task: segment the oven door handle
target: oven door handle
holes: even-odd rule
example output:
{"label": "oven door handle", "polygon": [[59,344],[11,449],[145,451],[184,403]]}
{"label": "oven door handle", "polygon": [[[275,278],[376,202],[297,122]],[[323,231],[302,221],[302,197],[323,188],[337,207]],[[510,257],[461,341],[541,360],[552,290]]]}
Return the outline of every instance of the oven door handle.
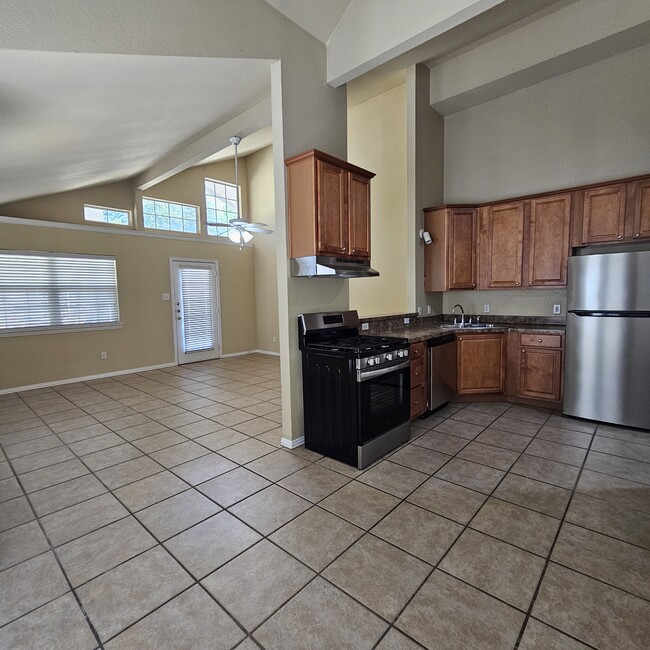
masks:
{"label": "oven door handle", "polygon": [[396,365],[380,369],[367,371],[368,370],[361,371],[357,371],[357,381],[360,382],[375,378],[406,368],[410,367],[410,360],[406,360]]}

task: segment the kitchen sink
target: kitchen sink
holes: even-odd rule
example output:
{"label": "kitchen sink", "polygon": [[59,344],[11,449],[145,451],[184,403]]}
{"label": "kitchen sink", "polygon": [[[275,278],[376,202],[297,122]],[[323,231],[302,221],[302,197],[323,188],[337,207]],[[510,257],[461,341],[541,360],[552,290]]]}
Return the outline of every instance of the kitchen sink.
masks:
{"label": "kitchen sink", "polygon": [[494,324],[471,324],[471,325],[467,323],[463,325],[457,324],[444,323],[439,326],[444,329],[469,330],[469,329],[474,330],[489,329],[494,327]]}

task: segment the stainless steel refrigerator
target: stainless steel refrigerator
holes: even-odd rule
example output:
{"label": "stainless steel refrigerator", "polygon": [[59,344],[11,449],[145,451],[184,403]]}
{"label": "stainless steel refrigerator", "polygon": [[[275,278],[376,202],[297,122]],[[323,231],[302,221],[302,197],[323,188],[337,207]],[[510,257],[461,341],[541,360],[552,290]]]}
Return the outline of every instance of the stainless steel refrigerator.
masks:
{"label": "stainless steel refrigerator", "polygon": [[565,374],[564,414],[620,425],[650,429],[650,251],[634,251],[578,256],[569,258]]}

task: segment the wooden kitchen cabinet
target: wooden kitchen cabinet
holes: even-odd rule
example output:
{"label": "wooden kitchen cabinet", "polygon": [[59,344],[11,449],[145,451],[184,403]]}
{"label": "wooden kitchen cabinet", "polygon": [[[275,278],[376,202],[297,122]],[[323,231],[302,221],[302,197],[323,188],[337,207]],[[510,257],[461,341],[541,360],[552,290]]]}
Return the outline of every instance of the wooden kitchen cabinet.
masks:
{"label": "wooden kitchen cabinet", "polygon": [[610,242],[615,242],[623,239],[625,234],[626,196],[626,184],[613,184],[583,190],[578,192],[578,203],[582,206],[579,215],[582,225],[582,244]]}
{"label": "wooden kitchen cabinet", "polygon": [[286,160],[288,183],[288,220],[290,257],[294,258],[318,255],[324,255],[365,259],[370,257],[370,180],[375,174],[318,150],[312,150]]}
{"label": "wooden kitchen cabinet", "polygon": [[477,220],[476,209],[470,206],[457,208],[451,207],[432,208],[424,210],[424,228],[432,237],[432,243],[425,246],[424,253],[425,276],[424,287],[425,291],[441,291],[461,289],[475,289],[477,282]]}
{"label": "wooden kitchen cabinet", "polygon": [[501,393],[505,392],[506,360],[505,334],[487,334],[483,333],[469,334],[464,334],[457,336],[457,391],[458,395],[477,393]]}
{"label": "wooden kitchen cabinet", "polygon": [[418,417],[427,411],[426,386],[426,344],[423,342],[410,345],[410,388],[411,410],[411,419]]}
{"label": "wooden kitchen cabinet", "polygon": [[562,361],[563,355],[562,336],[558,334],[537,335],[533,334],[519,334],[519,341],[517,397],[557,402],[562,400]]}
{"label": "wooden kitchen cabinet", "polygon": [[525,214],[523,201],[485,206],[481,208],[479,220],[479,289],[521,288],[523,280],[523,254]]}
{"label": "wooden kitchen cabinet", "polygon": [[629,220],[631,223],[631,231],[626,226],[626,238],[634,240],[650,238],[650,179],[646,179],[632,184],[629,188],[633,201],[631,212],[632,216]]}

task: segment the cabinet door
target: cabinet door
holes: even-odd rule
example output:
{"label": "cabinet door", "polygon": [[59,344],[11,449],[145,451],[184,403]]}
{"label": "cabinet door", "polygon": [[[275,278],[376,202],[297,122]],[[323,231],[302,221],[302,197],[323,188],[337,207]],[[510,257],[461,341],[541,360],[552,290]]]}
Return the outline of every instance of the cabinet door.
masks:
{"label": "cabinet door", "polygon": [[502,334],[488,335],[460,335],[457,340],[457,394],[486,393],[502,393],[505,388],[505,339]]}
{"label": "cabinet door", "polygon": [[650,238],[650,179],[636,183],[636,197],[633,220],[633,239]]}
{"label": "cabinet door", "polygon": [[347,221],[347,172],[339,167],[319,160],[317,164],[318,183],[317,188],[317,248],[319,253],[339,255],[347,253],[348,230]]}
{"label": "cabinet door", "polygon": [[348,229],[349,241],[349,255],[366,258],[370,258],[370,179],[358,174],[348,173],[349,197]]}
{"label": "cabinet door", "polygon": [[626,203],[626,185],[611,185],[583,191],[582,232],[582,240],[584,244],[621,240],[624,235],[625,207]]}
{"label": "cabinet door", "polygon": [[567,278],[567,261],[569,252],[571,195],[569,193],[530,200],[530,221],[528,257],[528,286],[566,286]]}
{"label": "cabinet door", "polygon": [[557,349],[522,347],[520,354],[519,396],[557,401],[561,400],[561,380],[562,372],[561,368],[562,354],[561,350]]}
{"label": "cabinet door", "polygon": [[481,289],[497,288],[521,287],[522,277],[524,218],[524,202],[513,203],[490,206],[482,210],[481,218],[480,249],[481,281]]}
{"label": "cabinet door", "polygon": [[447,216],[447,271],[447,289],[476,289],[476,209],[449,209]]}

